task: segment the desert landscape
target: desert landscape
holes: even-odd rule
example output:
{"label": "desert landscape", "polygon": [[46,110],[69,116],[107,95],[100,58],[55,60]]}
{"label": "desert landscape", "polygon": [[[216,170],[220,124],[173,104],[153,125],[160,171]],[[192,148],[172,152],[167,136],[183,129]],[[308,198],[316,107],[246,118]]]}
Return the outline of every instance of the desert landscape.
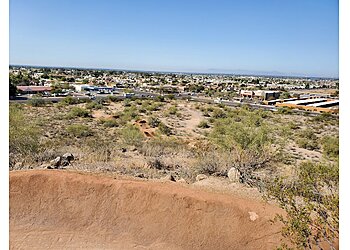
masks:
{"label": "desert landscape", "polygon": [[295,179],[298,164],[336,164],[337,147],[331,142],[338,139],[338,117],[327,114],[313,116],[293,114],[287,109],[281,109],[277,112],[256,110],[246,107],[233,108],[220,104],[207,104],[201,105],[183,100],[175,100],[169,97],[156,100],[134,98],[121,100],[111,97],[95,101],[81,101],[68,97],[57,103],[31,101],[25,104],[10,104],[10,134],[12,150],[10,156],[10,249],[272,249],[276,247],[292,245],[291,239],[283,236],[283,229],[286,225],[276,219],[277,215],[286,216],[275,189],[274,181],[281,177],[291,180]]}

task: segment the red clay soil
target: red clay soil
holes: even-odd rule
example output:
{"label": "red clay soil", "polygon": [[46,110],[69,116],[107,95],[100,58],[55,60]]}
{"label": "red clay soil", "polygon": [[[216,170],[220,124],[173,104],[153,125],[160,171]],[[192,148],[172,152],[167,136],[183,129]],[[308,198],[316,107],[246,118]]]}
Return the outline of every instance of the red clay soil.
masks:
{"label": "red clay soil", "polygon": [[119,180],[109,177],[57,170],[31,170],[10,172],[10,249],[17,249],[272,249],[281,243],[280,226],[269,222],[276,212],[281,212],[276,208],[264,203],[222,194],[216,194],[184,187],[176,183],[165,183],[145,181]]}

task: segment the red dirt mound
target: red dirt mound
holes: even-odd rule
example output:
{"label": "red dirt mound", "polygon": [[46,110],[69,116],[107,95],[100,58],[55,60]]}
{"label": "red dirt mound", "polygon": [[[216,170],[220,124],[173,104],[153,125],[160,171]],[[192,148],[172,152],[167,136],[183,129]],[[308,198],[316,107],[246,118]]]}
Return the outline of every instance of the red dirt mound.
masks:
{"label": "red dirt mound", "polygon": [[33,170],[10,172],[10,243],[11,249],[152,249],[271,249],[280,243],[279,226],[268,222],[279,209],[266,204],[222,194],[216,194],[184,187],[175,183],[165,183],[125,180],[117,180],[110,177],[95,176],[83,173],[49,170]]}

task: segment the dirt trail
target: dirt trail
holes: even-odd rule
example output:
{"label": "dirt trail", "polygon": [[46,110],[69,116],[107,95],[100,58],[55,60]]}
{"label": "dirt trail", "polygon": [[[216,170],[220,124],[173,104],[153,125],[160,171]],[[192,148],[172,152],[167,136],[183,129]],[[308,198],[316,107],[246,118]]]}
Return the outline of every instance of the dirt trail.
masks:
{"label": "dirt trail", "polygon": [[128,180],[118,180],[110,177],[96,176],[90,174],[64,171],[44,170],[10,171],[10,243],[11,249],[271,249],[280,244],[279,226],[268,222],[279,209],[269,205],[255,201],[222,194],[215,194],[204,191],[187,188],[175,183],[165,183]]}

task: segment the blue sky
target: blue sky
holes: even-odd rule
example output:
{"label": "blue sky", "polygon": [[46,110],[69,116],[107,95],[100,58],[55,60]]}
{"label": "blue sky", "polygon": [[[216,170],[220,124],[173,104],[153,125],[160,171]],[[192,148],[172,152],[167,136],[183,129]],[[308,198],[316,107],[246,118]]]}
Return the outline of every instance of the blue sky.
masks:
{"label": "blue sky", "polygon": [[97,0],[93,1],[87,0],[10,0],[10,64],[17,64],[51,66],[65,66],[168,71],[243,73],[263,73],[331,77],[338,77],[338,1],[334,0],[224,0],[207,1],[203,0],[147,0]]}

